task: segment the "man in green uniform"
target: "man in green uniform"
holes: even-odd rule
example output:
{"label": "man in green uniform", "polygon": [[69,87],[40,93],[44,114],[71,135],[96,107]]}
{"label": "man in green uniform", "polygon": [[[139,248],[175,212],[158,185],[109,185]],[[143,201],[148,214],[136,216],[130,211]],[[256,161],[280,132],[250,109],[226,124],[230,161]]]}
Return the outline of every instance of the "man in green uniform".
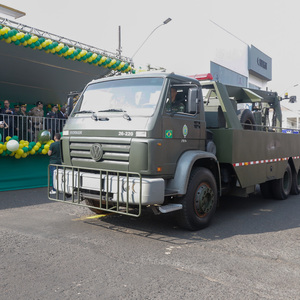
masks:
{"label": "man in green uniform", "polygon": [[21,136],[21,130],[20,132],[21,122],[22,121],[20,115],[21,117],[21,113],[19,104],[15,104],[17,105],[14,105],[14,114],[13,118],[14,124],[14,135],[18,136],[20,141],[22,139],[24,139]]}
{"label": "man in green uniform", "polygon": [[[51,144],[49,148],[48,154],[50,157],[49,164],[61,164],[61,158],[60,143],[61,135],[60,133],[56,133],[54,136],[54,142],[52,143]],[[56,166],[50,166],[50,175],[52,178],[52,182],[54,182],[55,178],[53,177],[54,171],[56,168]],[[54,194],[56,193],[56,189],[54,187],[54,183],[52,186],[52,191],[51,189],[50,194]]]}
{"label": "man in green uniform", "polygon": [[166,111],[169,112],[185,112],[185,106],[183,102],[183,99],[176,99],[177,94],[177,90],[176,89],[172,87],[171,90],[171,99],[168,99],[166,105]]}

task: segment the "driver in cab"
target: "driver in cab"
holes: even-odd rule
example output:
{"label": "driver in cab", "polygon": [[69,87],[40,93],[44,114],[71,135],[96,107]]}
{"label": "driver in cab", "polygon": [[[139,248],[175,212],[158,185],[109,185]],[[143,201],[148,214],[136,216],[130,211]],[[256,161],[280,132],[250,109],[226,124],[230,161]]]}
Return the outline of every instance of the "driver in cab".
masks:
{"label": "driver in cab", "polygon": [[185,112],[185,107],[184,102],[183,104],[184,99],[176,99],[179,97],[176,97],[178,93],[177,90],[177,89],[172,87],[171,90],[171,100],[169,99],[167,99],[166,107],[166,111],[169,112]]}

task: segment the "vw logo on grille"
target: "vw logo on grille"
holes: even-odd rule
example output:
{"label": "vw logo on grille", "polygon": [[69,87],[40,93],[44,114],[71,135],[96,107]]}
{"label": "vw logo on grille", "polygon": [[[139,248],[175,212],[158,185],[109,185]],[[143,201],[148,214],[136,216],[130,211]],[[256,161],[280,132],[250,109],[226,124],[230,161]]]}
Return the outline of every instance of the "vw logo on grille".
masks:
{"label": "vw logo on grille", "polygon": [[103,149],[101,145],[102,144],[95,143],[97,144],[93,144],[90,151],[92,157],[95,161],[99,161],[102,158],[103,154]]}

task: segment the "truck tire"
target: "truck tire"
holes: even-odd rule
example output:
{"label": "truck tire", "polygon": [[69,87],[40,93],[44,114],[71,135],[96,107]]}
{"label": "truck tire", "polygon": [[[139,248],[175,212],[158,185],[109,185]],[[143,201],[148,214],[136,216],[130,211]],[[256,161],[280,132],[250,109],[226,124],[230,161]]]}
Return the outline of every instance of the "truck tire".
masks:
{"label": "truck tire", "polygon": [[300,194],[300,169],[297,170],[293,172],[292,173],[292,184],[290,194],[295,195],[296,195]]}
{"label": "truck tire", "polygon": [[216,182],[214,176],[207,168],[199,167],[192,172],[190,178],[188,185],[186,194],[182,197],[180,202],[183,206],[182,210],[178,211],[177,220],[180,226],[181,227],[190,230],[198,230],[207,227],[211,221],[216,210],[217,204],[218,195]]}
{"label": "truck tire", "polygon": [[248,109],[242,109],[238,111],[238,117],[242,125],[245,130],[256,130],[255,121],[253,113]]}
{"label": "truck tire", "polygon": [[279,179],[273,180],[273,184],[272,185],[274,198],[278,200],[283,200],[287,199],[288,195],[290,194],[292,183],[292,173],[291,168],[289,164],[287,164],[283,177]]}
{"label": "truck tire", "polygon": [[[99,200],[89,199],[85,198],[85,201],[86,205],[93,206],[99,206]],[[106,212],[100,209],[88,207],[91,211],[97,214],[101,214],[106,213]]]}

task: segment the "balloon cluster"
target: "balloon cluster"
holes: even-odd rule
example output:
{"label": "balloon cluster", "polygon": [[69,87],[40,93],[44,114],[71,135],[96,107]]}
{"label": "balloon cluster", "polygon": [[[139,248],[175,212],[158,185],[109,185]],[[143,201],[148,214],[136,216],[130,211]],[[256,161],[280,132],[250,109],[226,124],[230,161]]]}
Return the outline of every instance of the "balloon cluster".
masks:
{"label": "balloon cluster", "polygon": [[48,152],[50,145],[55,141],[51,140],[47,140],[49,141],[43,143],[43,140],[37,142],[30,142],[22,140],[19,143],[17,135],[12,137],[8,136],[6,138],[6,143],[0,142],[0,156],[14,156],[16,159],[25,158],[29,155],[44,154],[45,156]]}
{"label": "balloon cluster", "polygon": [[135,73],[135,71],[129,63],[121,61],[118,59],[113,59],[96,53],[90,52],[84,49],[77,48],[71,47],[60,42],[54,41],[50,39],[46,39],[43,37],[39,37],[33,34],[25,33],[18,30],[9,28],[9,27],[0,25],[0,40],[4,39],[6,43],[13,43],[16,45],[21,45],[35,49],[43,50],[47,53],[55,54],[66,59],[70,59],[80,61],[98,66],[120,71],[121,72],[126,73],[130,72]]}

